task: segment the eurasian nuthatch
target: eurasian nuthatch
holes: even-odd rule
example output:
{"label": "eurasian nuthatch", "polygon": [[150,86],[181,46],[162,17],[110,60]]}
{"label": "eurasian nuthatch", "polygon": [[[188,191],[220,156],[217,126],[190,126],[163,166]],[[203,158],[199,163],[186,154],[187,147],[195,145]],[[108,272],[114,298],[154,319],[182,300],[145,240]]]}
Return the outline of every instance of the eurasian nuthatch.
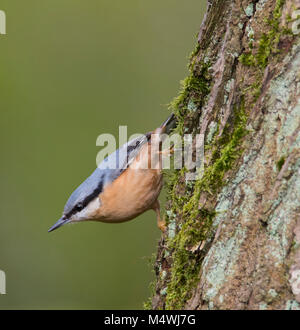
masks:
{"label": "eurasian nuthatch", "polygon": [[161,126],[154,131],[130,141],[103,160],[93,173],[72,193],[64,208],[63,215],[49,230],[49,232],[54,230],[65,224],[88,220],[93,221],[98,221],[110,223],[118,223],[130,220],[134,218],[148,210],[153,209],[156,213],[158,226],[161,230],[165,230],[165,222],[161,218],[158,197],[162,188],[162,178],[161,155],[162,152],[158,149],[157,165],[152,163],[151,147],[154,139],[158,138],[163,134],[169,134],[176,124],[176,117],[172,114]]}

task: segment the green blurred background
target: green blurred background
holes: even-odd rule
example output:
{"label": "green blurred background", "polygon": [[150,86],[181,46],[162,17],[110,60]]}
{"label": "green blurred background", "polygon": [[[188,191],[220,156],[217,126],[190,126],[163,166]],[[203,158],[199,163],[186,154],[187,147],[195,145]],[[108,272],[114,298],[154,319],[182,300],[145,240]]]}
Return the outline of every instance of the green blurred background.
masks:
{"label": "green blurred background", "polygon": [[2,0],[0,6],[7,14],[7,36],[0,35],[0,67],[1,151],[0,268],[7,273],[7,295],[0,295],[0,308],[29,309],[33,308],[50,309],[74,308],[105,309],[140,309],[149,295],[149,285],[153,275],[147,261],[156,250],[160,233],[156,226],[155,213],[149,212],[130,222],[114,225],[99,223],[87,223],[64,227],[50,234],[46,231],[60,216],[69,194],[96,168],[96,155],[100,149],[95,145],[97,136],[102,133],[111,133],[118,136],[118,125],[128,125],[129,134],[146,132],[158,126],[168,115],[166,104],[177,94],[180,80],[187,75],[187,57],[194,47],[206,3],[201,0],[126,0],[43,0]]}

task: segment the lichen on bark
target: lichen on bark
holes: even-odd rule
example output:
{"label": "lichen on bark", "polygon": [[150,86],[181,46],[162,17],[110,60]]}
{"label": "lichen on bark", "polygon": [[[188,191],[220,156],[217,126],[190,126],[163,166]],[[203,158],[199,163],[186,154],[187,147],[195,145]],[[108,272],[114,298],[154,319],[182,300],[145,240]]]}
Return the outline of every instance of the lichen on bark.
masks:
{"label": "lichen on bark", "polygon": [[156,279],[153,296],[148,308],[163,309],[299,309],[300,284],[299,237],[296,225],[300,212],[300,82],[300,46],[299,37],[291,32],[289,19],[299,2],[288,0],[253,0],[216,0],[209,2],[207,12],[201,27],[196,48],[190,59],[190,76],[184,80],[180,94],[170,105],[178,120],[177,133],[205,134],[205,171],[201,178],[193,182],[185,181],[186,169],[172,171],[167,178],[167,202],[165,215],[169,228],[160,240],[155,265]]}

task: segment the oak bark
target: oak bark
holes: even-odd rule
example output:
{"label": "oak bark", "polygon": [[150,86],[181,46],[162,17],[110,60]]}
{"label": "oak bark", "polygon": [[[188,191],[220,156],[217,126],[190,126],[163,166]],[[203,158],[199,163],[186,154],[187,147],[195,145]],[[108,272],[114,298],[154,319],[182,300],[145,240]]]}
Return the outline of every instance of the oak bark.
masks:
{"label": "oak bark", "polygon": [[156,280],[151,305],[152,309],[300,309],[300,39],[295,26],[297,20],[293,12],[300,8],[300,0],[213,0],[208,3],[207,11],[201,26],[196,49],[190,57],[190,76],[185,81],[180,95],[171,106],[178,119],[178,133],[201,133],[205,135],[205,175],[196,182],[188,183],[185,179],[185,171],[176,170],[168,180],[166,214],[168,229],[160,240],[155,264]]}

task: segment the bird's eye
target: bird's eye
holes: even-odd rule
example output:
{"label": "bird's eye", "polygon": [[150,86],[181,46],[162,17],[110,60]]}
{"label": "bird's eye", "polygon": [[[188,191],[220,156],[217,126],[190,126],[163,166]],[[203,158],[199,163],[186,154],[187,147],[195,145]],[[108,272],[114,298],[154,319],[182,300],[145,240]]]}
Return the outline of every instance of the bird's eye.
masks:
{"label": "bird's eye", "polygon": [[83,204],[82,203],[78,203],[76,207],[77,212],[78,211],[81,211],[83,208]]}

